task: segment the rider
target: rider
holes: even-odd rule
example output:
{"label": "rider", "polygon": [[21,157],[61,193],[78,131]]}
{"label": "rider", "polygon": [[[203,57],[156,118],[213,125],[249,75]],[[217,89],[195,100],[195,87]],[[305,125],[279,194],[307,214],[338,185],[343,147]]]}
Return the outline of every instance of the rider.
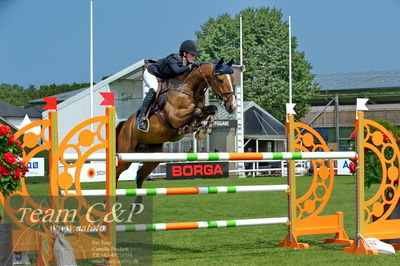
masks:
{"label": "rider", "polygon": [[156,95],[156,91],[158,88],[158,82],[157,77],[161,79],[170,79],[184,73],[189,72],[195,67],[199,67],[199,63],[194,61],[200,54],[199,48],[195,41],[191,40],[186,40],[180,45],[179,54],[171,54],[155,63],[150,65],[144,72],[144,76],[145,89],[147,93],[145,97],[137,119],[137,126],[139,130],[146,131],[148,130],[146,123],[148,110]]}

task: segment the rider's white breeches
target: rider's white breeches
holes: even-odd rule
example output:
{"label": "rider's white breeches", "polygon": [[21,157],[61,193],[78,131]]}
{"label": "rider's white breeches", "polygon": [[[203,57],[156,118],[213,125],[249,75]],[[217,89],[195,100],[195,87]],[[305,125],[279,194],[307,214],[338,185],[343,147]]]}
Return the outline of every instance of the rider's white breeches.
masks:
{"label": "rider's white breeches", "polygon": [[144,86],[145,92],[146,93],[142,96],[145,97],[145,95],[149,90],[151,88],[153,88],[156,92],[158,88],[158,82],[157,77],[148,72],[147,68],[144,72],[143,76],[144,80]]}

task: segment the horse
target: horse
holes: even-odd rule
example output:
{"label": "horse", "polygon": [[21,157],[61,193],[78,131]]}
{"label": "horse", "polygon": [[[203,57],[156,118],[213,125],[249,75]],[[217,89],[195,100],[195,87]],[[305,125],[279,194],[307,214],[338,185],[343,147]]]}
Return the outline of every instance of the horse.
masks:
{"label": "horse", "polygon": [[[222,57],[217,63],[203,63],[189,73],[185,73],[173,79],[165,81],[165,86],[159,85],[158,94],[158,98],[165,97],[163,107],[156,110],[155,114],[149,116],[149,130],[146,132],[139,130],[136,125],[136,113],[132,115],[125,121],[118,124],[116,133],[117,139],[117,152],[122,153],[145,152],[162,152],[164,142],[174,142],[180,140],[185,134],[195,132],[196,138],[201,139],[211,132],[211,128],[217,109],[214,105],[205,106],[204,101],[205,99],[204,94],[208,88],[211,88],[216,97],[222,102],[227,112],[231,114],[235,112],[237,107],[233,84],[233,79],[232,60],[225,64]],[[145,179],[160,162],[144,162],[141,168],[138,170],[136,182],[137,188],[141,188]],[[116,170],[117,182],[121,173],[130,167],[130,162],[120,162]],[[202,122],[209,118],[206,127]],[[201,114],[195,111],[200,108]]]}

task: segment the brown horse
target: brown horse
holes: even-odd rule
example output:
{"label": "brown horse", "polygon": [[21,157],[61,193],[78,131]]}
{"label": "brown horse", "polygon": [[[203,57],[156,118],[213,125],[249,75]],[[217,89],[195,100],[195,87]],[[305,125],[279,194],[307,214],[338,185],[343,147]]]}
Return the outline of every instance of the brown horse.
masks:
{"label": "brown horse", "polygon": [[[149,117],[149,129],[147,133],[137,129],[136,122],[136,115],[134,114],[126,121],[119,124],[117,128],[117,153],[146,152],[162,152],[163,143],[168,142],[174,142],[180,140],[185,134],[189,133],[196,132],[196,139],[202,139],[207,134],[211,133],[211,128],[217,108],[213,105],[207,106],[204,105],[204,94],[207,88],[210,87],[219,100],[222,101],[227,112],[234,113],[237,107],[233,88],[233,71],[231,67],[232,61],[224,64],[222,58],[217,64],[211,63],[204,63],[187,74],[183,74],[174,79],[166,81],[167,89],[161,90],[161,94],[165,94],[165,105],[153,115]],[[145,162],[138,171],[136,180],[137,188],[142,188],[143,181],[160,162]],[[129,162],[125,163],[120,163],[117,168],[117,181],[120,174],[130,166]],[[201,122],[208,119],[207,127],[202,126]],[[201,108],[201,114],[195,112],[197,108]]]}

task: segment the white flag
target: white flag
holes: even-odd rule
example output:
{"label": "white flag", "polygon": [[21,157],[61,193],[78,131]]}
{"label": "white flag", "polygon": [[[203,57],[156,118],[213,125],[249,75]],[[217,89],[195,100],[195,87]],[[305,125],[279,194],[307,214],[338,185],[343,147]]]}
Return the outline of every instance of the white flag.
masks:
{"label": "white flag", "polygon": [[292,103],[286,103],[286,114],[291,115],[289,114],[294,114],[292,115],[296,114],[296,111],[295,113],[294,108],[296,104]]}
{"label": "white flag", "polygon": [[356,110],[359,111],[369,110],[368,109],[367,105],[366,107],[366,103],[367,103],[369,99],[367,98],[357,98]]}

